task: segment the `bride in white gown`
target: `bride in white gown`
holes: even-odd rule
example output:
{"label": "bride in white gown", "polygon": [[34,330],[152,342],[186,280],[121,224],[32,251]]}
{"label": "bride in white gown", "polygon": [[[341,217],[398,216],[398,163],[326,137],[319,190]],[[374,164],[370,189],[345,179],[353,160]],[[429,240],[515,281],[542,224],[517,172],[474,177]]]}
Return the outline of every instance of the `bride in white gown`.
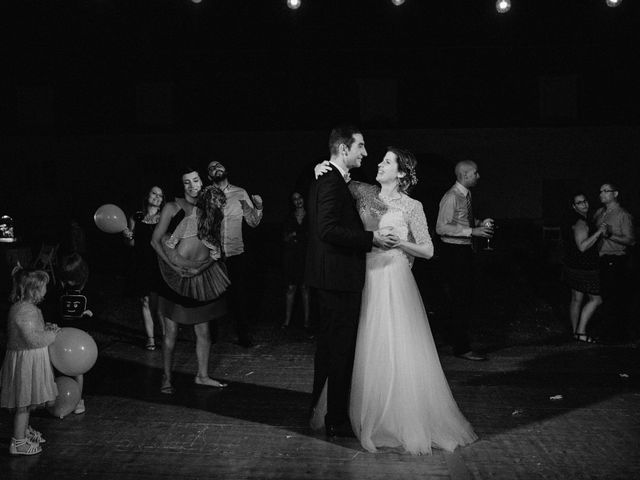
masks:
{"label": "bride in white gown", "polygon": [[[458,446],[469,444],[477,439],[472,427],[459,410],[444,376],[423,303],[411,269],[414,257],[432,258],[433,248],[422,204],[404,193],[417,182],[415,171],[416,161],[410,152],[390,146],[379,167],[376,179],[380,187],[352,181],[349,186],[356,202],[366,230],[388,229],[397,246],[389,250],[374,249],[367,254],[366,275],[358,331],[350,399],[350,418],[354,432],[366,450],[375,452],[379,446],[401,448],[412,454],[431,453],[432,446],[451,451]],[[323,418],[322,397],[315,410],[312,425]]]}

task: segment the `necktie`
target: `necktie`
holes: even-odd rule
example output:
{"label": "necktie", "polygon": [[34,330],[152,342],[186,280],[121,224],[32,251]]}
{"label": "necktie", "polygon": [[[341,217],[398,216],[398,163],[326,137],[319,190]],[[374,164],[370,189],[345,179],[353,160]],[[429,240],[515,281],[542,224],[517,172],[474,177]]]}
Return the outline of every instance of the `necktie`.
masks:
{"label": "necktie", "polygon": [[466,202],[467,214],[469,225],[472,229],[475,225],[475,224],[472,207],[471,197],[471,193],[469,191],[466,196]]}
{"label": "necktie", "polygon": [[346,183],[349,183],[350,179],[350,173],[348,172],[344,174],[343,177]]}

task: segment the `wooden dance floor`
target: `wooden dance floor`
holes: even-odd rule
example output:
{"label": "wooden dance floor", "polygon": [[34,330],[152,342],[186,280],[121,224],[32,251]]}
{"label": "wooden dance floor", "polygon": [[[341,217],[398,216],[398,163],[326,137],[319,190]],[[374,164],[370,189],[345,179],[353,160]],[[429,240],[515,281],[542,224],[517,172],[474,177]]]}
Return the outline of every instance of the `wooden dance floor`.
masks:
{"label": "wooden dance floor", "polygon": [[[313,343],[302,332],[282,333],[274,326],[264,326],[257,333],[258,346],[248,351],[224,339],[213,346],[212,375],[231,383],[224,391],[193,385],[196,368],[193,340],[188,332],[182,334],[176,350],[176,394],[168,396],[160,393],[162,351],[148,352],[141,348],[142,338],[122,325],[112,330],[94,333],[100,346],[99,360],[85,378],[86,413],[57,419],[43,411],[35,415],[32,422],[49,440],[40,456],[9,458],[7,448],[11,430],[11,417],[5,410],[0,417],[0,479],[77,478],[120,480],[152,478],[191,479],[347,479],[592,478],[631,478],[640,476],[640,462],[635,444],[640,436],[637,413],[640,409],[638,382],[639,365],[637,349],[575,346],[513,347],[490,352],[490,362],[471,363],[452,357],[445,349],[440,355],[457,402],[480,436],[479,442],[450,454],[436,449],[431,456],[413,456],[389,450],[374,454],[364,451],[355,439],[328,440],[310,431],[306,425],[313,366]],[[549,399],[562,394],[562,400]]]}

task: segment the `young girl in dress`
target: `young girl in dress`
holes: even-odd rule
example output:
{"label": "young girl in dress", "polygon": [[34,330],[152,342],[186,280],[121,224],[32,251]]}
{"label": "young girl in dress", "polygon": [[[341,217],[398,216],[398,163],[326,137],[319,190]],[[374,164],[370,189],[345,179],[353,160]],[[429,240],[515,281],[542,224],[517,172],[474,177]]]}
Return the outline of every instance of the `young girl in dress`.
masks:
{"label": "young girl in dress", "polygon": [[60,327],[54,324],[45,324],[41,310],[37,306],[43,299],[46,293],[49,277],[46,271],[23,269],[18,265],[13,272],[13,286],[10,299],[13,303],[8,314],[7,327],[8,337],[6,353],[0,374],[0,406],[14,411],[14,428],[9,450],[10,455],[33,455],[42,452],[41,444],[46,442],[41,433],[29,426],[30,411],[47,403],[55,401],[58,392],[49,358],[48,346],[54,342]]}

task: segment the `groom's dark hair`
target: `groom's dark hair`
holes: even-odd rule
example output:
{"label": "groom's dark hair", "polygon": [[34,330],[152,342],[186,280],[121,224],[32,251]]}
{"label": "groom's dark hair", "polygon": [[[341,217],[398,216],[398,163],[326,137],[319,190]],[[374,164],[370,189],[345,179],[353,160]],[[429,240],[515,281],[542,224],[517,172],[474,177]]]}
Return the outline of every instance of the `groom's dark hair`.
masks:
{"label": "groom's dark hair", "polygon": [[350,148],[354,141],[353,135],[362,133],[360,129],[353,125],[346,124],[344,125],[340,125],[332,129],[329,139],[329,150],[331,155],[337,155],[340,144],[343,144]]}

